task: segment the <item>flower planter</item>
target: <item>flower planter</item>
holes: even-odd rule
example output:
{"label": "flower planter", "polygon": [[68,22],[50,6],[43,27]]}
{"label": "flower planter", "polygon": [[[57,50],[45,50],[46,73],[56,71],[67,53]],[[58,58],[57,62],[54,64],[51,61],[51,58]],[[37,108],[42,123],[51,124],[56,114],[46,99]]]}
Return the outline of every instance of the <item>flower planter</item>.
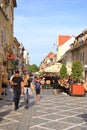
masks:
{"label": "flower planter", "polygon": [[70,95],[73,96],[85,96],[85,92],[84,87],[83,85],[74,84],[71,86]]}

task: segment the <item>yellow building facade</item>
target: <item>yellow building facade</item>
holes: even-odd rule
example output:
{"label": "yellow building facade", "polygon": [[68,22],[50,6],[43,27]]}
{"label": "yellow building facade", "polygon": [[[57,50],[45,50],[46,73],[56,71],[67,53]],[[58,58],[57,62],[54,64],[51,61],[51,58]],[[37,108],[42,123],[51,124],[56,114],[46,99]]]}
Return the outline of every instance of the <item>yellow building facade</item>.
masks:
{"label": "yellow building facade", "polygon": [[0,100],[2,97],[2,93],[1,95],[2,91],[2,74],[3,76],[4,72],[7,72],[8,74],[8,69],[12,68],[11,67],[11,62],[8,56],[8,54],[10,54],[12,52],[11,47],[13,43],[14,37],[13,39],[14,26],[13,28],[14,24],[14,7],[16,7],[17,6],[16,1],[17,0],[4,0],[0,1]]}
{"label": "yellow building facade", "polygon": [[1,36],[0,41],[0,98],[2,98],[2,94],[1,96],[2,90],[2,74],[5,68],[3,64],[3,63],[6,59],[6,57],[4,55],[4,45],[6,41],[6,31],[8,20],[6,15],[0,5],[0,38]]}

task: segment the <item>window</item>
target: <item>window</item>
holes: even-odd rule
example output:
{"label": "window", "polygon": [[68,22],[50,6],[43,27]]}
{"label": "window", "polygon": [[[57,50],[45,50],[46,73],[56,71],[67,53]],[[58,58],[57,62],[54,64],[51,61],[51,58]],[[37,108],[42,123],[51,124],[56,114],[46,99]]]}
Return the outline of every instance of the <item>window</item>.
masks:
{"label": "window", "polygon": [[4,40],[4,32],[5,31],[1,30],[1,45],[3,48]]}
{"label": "window", "polygon": [[82,53],[80,53],[80,63],[82,60]]}
{"label": "window", "polygon": [[85,56],[85,53],[83,52],[81,52],[80,55],[80,62],[84,62],[85,57],[84,59]]}
{"label": "window", "polygon": [[84,57],[85,53],[83,51],[82,53],[82,61],[84,61]]}
{"label": "window", "polygon": [[6,44],[9,44],[9,33],[6,29]]}

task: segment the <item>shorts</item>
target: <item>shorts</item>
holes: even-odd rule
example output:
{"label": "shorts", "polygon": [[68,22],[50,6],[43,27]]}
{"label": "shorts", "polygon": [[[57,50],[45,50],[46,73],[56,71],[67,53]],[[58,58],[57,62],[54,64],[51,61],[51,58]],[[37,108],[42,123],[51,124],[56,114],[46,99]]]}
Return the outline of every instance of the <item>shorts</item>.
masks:
{"label": "shorts", "polygon": [[40,94],[40,90],[36,90],[36,94]]}
{"label": "shorts", "polygon": [[2,88],[7,88],[7,84],[6,83],[2,83]]}

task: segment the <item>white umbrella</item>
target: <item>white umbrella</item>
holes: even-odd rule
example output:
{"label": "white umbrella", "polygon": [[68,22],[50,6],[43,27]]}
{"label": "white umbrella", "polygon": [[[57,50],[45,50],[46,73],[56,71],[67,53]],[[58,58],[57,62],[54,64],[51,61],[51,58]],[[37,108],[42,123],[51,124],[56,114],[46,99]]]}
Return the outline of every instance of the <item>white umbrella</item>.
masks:
{"label": "white umbrella", "polygon": [[57,63],[55,64],[50,66],[44,69],[44,73],[45,72],[58,73],[60,72],[60,69],[62,65],[61,63]]}

